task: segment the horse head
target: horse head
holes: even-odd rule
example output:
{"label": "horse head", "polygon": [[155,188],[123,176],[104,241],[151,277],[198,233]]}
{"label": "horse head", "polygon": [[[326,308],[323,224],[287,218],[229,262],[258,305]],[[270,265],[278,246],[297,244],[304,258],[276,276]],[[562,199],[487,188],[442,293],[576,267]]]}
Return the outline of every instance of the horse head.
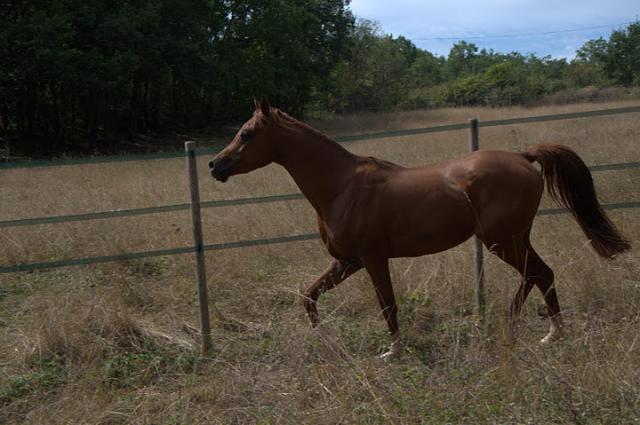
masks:
{"label": "horse head", "polygon": [[254,100],[255,110],[252,117],[244,123],[229,144],[209,162],[209,167],[212,177],[221,182],[226,182],[230,176],[249,172],[267,165],[274,161],[275,157],[274,135],[269,123],[273,112],[265,96],[260,101]]}

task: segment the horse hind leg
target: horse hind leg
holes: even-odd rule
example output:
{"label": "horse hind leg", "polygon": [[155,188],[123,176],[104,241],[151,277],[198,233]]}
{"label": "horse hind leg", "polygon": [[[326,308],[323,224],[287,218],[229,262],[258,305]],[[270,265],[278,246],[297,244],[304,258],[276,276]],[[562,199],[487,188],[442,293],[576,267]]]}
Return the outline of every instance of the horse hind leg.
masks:
{"label": "horse hind leg", "polygon": [[363,259],[364,265],[372,280],[381,309],[388,326],[392,341],[389,350],[380,356],[381,359],[387,360],[397,356],[401,353],[401,344],[397,316],[398,310],[391,281],[389,269],[388,259],[376,258]]}
{"label": "horse hind leg", "polygon": [[560,309],[554,285],[554,276],[553,272],[540,257],[531,246],[528,233],[520,237],[515,237],[510,240],[491,244],[485,243],[497,256],[517,270],[522,275],[522,282],[511,304],[509,312],[509,324],[512,326],[520,311],[530,291],[534,285],[541,291],[547,307],[550,321],[549,333],[540,342],[546,344],[561,336],[561,320]]}
{"label": "horse hind leg", "polygon": [[528,274],[542,294],[547,308],[549,320],[549,332],[540,342],[544,345],[562,337],[562,317],[560,313],[560,309],[554,282],[554,274],[550,267],[539,257],[532,247],[530,251],[534,260],[535,266]]}
{"label": "horse hind leg", "polygon": [[317,325],[319,320],[316,303],[321,294],[335,287],[354,273],[361,269],[361,265],[335,259],[326,271],[315,281],[305,289],[303,297],[303,304],[307,312],[313,327]]}

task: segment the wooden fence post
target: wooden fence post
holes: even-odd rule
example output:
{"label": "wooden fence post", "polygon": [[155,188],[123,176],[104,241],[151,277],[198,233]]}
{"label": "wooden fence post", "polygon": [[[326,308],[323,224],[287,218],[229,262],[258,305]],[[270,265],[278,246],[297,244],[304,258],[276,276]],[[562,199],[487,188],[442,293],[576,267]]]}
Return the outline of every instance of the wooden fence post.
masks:
{"label": "wooden fence post", "polygon": [[192,226],[195,251],[196,275],[199,304],[199,313],[202,348],[203,354],[207,354],[212,348],[211,331],[209,313],[204,254],[199,189],[197,171],[197,166],[195,154],[195,142],[185,142],[185,148],[187,159],[188,180],[191,198]]}
{"label": "wooden fence post", "polygon": [[[484,279],[483,260],[483,250],[482,241],[476,236],[474,236],[475,277],[475,291],[476,313],[482,321],[484,321],[486,308],[485,299]],[[470,136],[470,151],[473,152],[479,150],[479,144],[478,121],[476,117],[469,120]]]}

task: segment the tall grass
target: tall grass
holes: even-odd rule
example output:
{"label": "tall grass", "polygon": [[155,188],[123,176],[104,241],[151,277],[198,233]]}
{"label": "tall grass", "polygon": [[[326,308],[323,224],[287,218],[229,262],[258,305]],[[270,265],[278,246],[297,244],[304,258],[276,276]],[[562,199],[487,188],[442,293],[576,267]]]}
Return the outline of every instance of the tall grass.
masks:
{"label": "tall grass", "polygon": [[[391,269],[400,308],[400,322],[407,349],[401,358],[387,364],[376,359],[389,341],[372,286],[362,271],[320,299],[321,326],[311,330],[298,295],[327,265],[329,258],[319,241],[217,252],[206,255],[211,300],[225,318],[214,315],[214,352],[205,358],[198,354],[196,299],[191,257],[182,256],[0,276],[0,423],[181,424],[204,423],[381,423],[615,424],[640,422],[640,312],[640,259],[636,248],[612,262],[601,261],[588,246],[576,223],[568,215],[537,218],[532,234],[534,245],[554,271],[567,326],[567,339],[545,349],[536,343],[548,329],[541,295],[531,294],[518,325],[516,346],[509,347],[504,333],[506,309],[519,281],[517,274],[495,257],[486,258],[488,312],[483,326],[473,316],[473,272],[469,243],[434,256],[392,260]],[[183,160],[156,161],[1,171],[0,220],[159,205],[188,201]],[[190,245],[189,212],[7,229],[0,236],[0,259],[4,264]],[[559,142],[573,147],[589,164],[640,161],[638,116],[631,115],[481,129],[480,142],[484,149],[522,150],[539,142]],[[206,243],[315,231],[315,215],[305,200],[292,202],[203,210]],[[312,124],[333,135],[461,122],[474,115],[482,120],[622,106],[616,103],[527,109],[454,109],[316,119]],[[349,149],[411,166],[455,157],[467,151],[466,131],[351,143]],[[283,170],[274,165],[230,180],[225,186],[211,181],[206,172],[206,158],[199,158],[202,199],[222,199],[292,192],[298,190]],[[603,203],[640,199],[639,170],[595,173],[596,188]],[[635,244],[640,238],[640,210],[611,211],[612,219]]]}

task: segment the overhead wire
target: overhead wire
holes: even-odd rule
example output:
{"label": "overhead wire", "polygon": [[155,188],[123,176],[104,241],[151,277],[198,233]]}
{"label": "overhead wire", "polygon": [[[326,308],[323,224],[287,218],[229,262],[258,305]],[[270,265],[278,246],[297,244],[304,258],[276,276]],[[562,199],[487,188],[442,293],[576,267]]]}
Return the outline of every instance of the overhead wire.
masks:
{"label": "overhead wire", "polygon": [[557,34],[564,33],[585,31],[606,28],[611,28],[619,26],[628,25],[638,22],[637,20],[627,22],[604,25],[569,29],[549,31],[540,32],[520,33],[499,34],[489,35],[461,36],[447,36],[429,37],[425,38],[421,37],[406,37],[413,41],[458,40],[487,39],[522,37],[526,37]]}

